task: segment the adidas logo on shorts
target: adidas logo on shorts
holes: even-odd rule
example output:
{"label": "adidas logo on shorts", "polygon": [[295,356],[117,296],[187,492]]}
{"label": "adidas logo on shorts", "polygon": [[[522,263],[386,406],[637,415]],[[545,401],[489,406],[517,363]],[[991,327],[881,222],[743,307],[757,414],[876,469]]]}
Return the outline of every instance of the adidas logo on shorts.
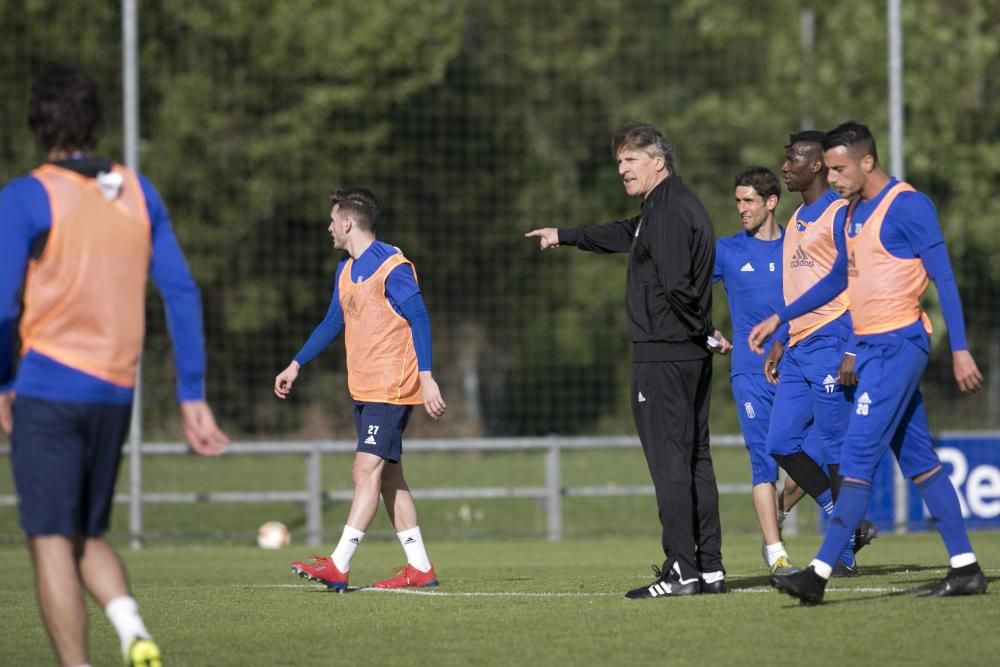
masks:
{"label": "adidas logo on shorts", "polygon": [[364,442],[364,444],[369,445],[375,446],[378,444],[377,443],[373,435],[369,435]]}

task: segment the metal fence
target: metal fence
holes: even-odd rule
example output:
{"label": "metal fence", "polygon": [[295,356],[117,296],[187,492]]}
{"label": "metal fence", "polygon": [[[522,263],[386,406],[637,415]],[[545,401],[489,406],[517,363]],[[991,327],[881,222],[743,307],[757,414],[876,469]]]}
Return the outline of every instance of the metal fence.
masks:
{"label": "metal fence", "polygon": [[[453,500],[458,499],[535,499],[543,505],[546,517],[546,537],[553,542],[563,538],[562,503],[564,497],[603,497],[652,496],[655,492],[651,485],[564,486],[562,479],[562,453],[567,450],[634,449],[640,447],[638,438],[629,436],[577,437],[548,436],[540,437],[450,439],[411,439],[406,442],[407,453],[436,452],[485,452],[544,451],[544,484],[540,486],[501,486],[434,488],[412,491],[415,499]],[[115,502],[130,506],[130,537],[133,547],[141,546],[143,538],[143,507],[151,504],[235,503],[276,502],[302,503],[305,511],[307,543],[314,546],[324,542],[323,517],[323,501],[350,501],[353,494],[350,490],[325,490],[321,474],[321,457],[326,454],[344,454],[356,451],[356,441],[251,442],[231,443],[226,456],[262,455],[273,456],[301,456],[304,460],[303,489],[246,491],[143,492],[142,474],[133,475],[129,493],[116,494]],[[141,456],[186,456],[190,450],[184,443],[144,443]],[[743,447],[742,437],[734,435],[721,435],[712,438],[712,447]],[[719,484],[719,494],[750,494],[751,484]],[[0,506],[13,506],[18,501],[14,495],[0,495]],[[786,532],[795,533],[795,521],[793,515],[786,524]],[[9,456],[9,447],[0,447],[0,455]]]}

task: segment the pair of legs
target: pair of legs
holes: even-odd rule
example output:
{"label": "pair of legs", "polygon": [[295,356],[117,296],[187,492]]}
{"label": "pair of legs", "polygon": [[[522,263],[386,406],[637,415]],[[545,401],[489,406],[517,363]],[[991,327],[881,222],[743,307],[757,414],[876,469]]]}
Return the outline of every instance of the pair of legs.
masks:
{"label": "pair of legs", "polygon": [[292,571],[300,576],[318,581],[337,591],[346,590],[351,561],[375,515],[381,497],[407,558],[407,565],[401,568],[398,576],[389,580],[375,583],[376,587],[390,588],[437,585],[437,579],[426,553],[419,527],[413,497],[405,480],[401,461],[402,449],[402,436],[412,412],[412,406],[378,403],[356,402],[353,410],[358,438],[358,444],[352,468],[354,494],[347,521],[337,546],[329,557],[314,557],[311,563],[292,562]]}
{"label": "pair of legs", "polygon": [[833,550],[842,543],[844,531],[853,532],[866,509],[874,473],[887,448],[892,450],[904,475],[914,481],[944,542],[954,567],[961,567],[975,562],[955,489],[942,470],[940,459],[934,449],[919,383],[927,363],[928,355],[926,337],[914,339],[899,336],[879,343],[859,343],[858,367],[859,386],[845,441],[842,472],[844,476],[843,501],[838,503],[814,563],[823,575]]}
{"label": "pair of legs", "polygon": [[950,568],[944,579],[923,594],[937,597],[986,593],[987,581],[978,564],[966,531],[956,490],[943,470],[933,447],[919,384],[928,359],[928,343],[926,337],[911,338],[898,336],[881,338],[878,343],[860,341],[857,367],[860,380],[843,451],[843,483],[840,496],[817,555],[807,570],[793,575],[772,577],[773,586],[809,604],[822,602],[827,581],[831,575],[833,563],[863,517],[869,499],[874,471],[887,448],[891,448],[904,474],[914,481],[949,554]]}
{"label": "pair of legs", "polygon": [[61,665],[68,666],[87,664],[87,616],[83,593],[85,588],[107,613],[118,634],[125,652],[134,640],[149,637],[134,600],[129,595],[126,573],[116,553],[101,537],[107,530],[121,449],[130,421],[131,405],[65,403],[18,396],[13,405],[12,462],[15,483],[20,500],[18,512],[35,572],[36,591],[41,613]]}
{"label": "pair of legs", "polygon": [[412,495],[403,475],[402,463],[392,463],[376,455],[358,451],[355,456],[352,469],[352,478],[354,485],[354,494],[346,525],[365,532],[376,515],[380,496],[383,500],[387,512],[396,532],[401,532],[417,527],[417,515]]}
{"label": "pair of legs", "polygon": [[782,544],[779,527],[779,503],[775,486],[778,474],[778,465],[767,449],[767,437],[775,391],[761,373],[751,374],[747,373],[731,376],[731,383],[741,429],[750,460],[752,479],[752,503],[764,542],[764,556],[769,567],[788,557]]}
{"label": "pair of legs", "polygon": [[686,361],[635,363],[633,367],[632,404],[634,418],[655,490],[659,517],[662,527],[662,545],[666,560],[662,571],[667,572],[676,567],[681,581],[697,580],[706,573],[716,574],[721,580],[724,570],[722,562],[718,491],[709,446],[708,417],[711,380],[711,359]]}
{"label": "pair of legs", "polygon": [[[851,407],[850,394],[836,381],[845,343],[839,336],[814,334],[788,349],[781,361],[780,372],[767,439],[768,451],[795,482],[809,494],[829,515],[838,490],[841,449]],[[803,446],[807,429],[811,429],[811,436],[818,440],[821,455],[829,470],[829,475],[818,462],[805,451]]]}
{"label": "pair of legs", "polygon": [[36,591],[45,625],[61,665],[68,667],[87,664],[87,612],[83,594],[84,587],[103,610],[112,601],[129,595],[125,571],[116,553],[102,538],[79,536],[72,540],[60,535],[27,536],[27,545],[35,570]]}

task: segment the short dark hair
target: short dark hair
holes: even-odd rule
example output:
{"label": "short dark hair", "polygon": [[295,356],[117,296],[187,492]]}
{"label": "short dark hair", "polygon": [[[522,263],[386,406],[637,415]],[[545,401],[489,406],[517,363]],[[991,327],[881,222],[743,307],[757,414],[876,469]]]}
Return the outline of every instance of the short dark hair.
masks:
{"label": "short dark hair", "polygon": [[96,83],[77,64],[52,62],[44,65],[33,85],[28,110],[28,126],[44,150],[61,149],[89,150],[95,147],[99,138],[102,115],[102,108]]}
{"label": "short dark hair", "polygon": [[772,195],[780,198],[780,185],[777,176],[769,168],[762,166],[750,166],[743,170],[735,179],[734,188],[744,186],[752,187],[762,199],[766,200]]}
{"label": "short dark hair", "polygon": [[824,132],[816,130],[805,130],[790,134],[788,144],[786,144],[785,148],[789,148],[799,142],[810,142],[822,145],[826,138],[827,134]]}
{"label": "short dark hair", "polygon": [[853,121],[843,123],[827,133],[827,136],[823,143],[823,149],[828,150],[835,147],[844,146],[851,152],[860,157],[870,154],[874,157],[876,163],[878,163],[878,157],[875,139],[867,126]]}
{"label": "short dark hair", "polygon": [[333,191],[330,195],[331,207],[339,206],[340,213],[349,216],[365,231],[374,233],[380,209],[377,199],[371,191],[365,188],[343,188]]}
{"label": "short dark hair", "polygon": [[615,132],[611,142],[612,154],[616,158],[623,148],[631,150],[641,150],[653,157],[663,157],[667,167],[672,175],[676,170],[676,160],[674,148],[667,140],[661,131],[651,124],[633,122],[625,125]]}

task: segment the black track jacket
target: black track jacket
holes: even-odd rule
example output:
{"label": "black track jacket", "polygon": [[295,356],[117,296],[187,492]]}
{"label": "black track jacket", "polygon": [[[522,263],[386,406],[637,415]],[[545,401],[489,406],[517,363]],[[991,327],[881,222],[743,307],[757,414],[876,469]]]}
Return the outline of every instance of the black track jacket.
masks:
{"label": "black track jacket", "polygon": [[652,189],[642,204],[640,215],[626,220],[559,230],[559,244],[574,245],[583,250],[601,253],[629,252],[626,299],[630,335],[634,345],[633,358],[635,362],[692,360],[706,357],[709,353],[705,345],[706,337],[715,331],[711,320],[712,302],[712,275],[715,258],[715,235],[706,210],[694,192],[676,175],[672,175]]}

